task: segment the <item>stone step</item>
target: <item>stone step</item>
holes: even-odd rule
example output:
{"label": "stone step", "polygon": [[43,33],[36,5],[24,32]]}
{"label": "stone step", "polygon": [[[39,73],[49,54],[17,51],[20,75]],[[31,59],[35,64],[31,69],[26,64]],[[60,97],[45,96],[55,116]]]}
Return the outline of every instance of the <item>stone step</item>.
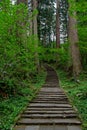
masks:
{"label": "stone step", "polygon": [[48,100],[61,101],[61,100],[63,101],[68,100],[67,96],[66,98],[62,97],[56,97],[58,98],[54,97],[48,97],[42,98],[44,97],[39,97],[36,99],[41,100]]}
{"label": "stone step", "polygon": [[37,100],[46,100],[59,101],[64,101],[69,99],[66,97],[48,97],[44,96],[46,97],[37,97]]}
{"label": "stone step", "polygon": [[46,88],[50,88],[55,87],[53,88],[58,88],[58,86],[57,85],[53,85],[49,84],[51,85],[45,85],[42,87]]}
{"label": "stone step", "polygon": [[[64,94],[64,92],[63,91],[59,89],[61,91],[56,90],[58,91],[46,91],[40,90],[39,94],[40,93],[43,94],[41,93],[46,94],[51,94],[49,93],[54,94]],[[49,87],[43,87],[41,88],[47,89]],[[52,89],[54,88],[56,87],[52,87]],[[58,89],[57,86],[56,89]]]}
{"label": "stone step", "polygon": [[[45,87],[44,86],[44,90],[41,90],[40,93],[50,93],[52,94],[55,93],[53,94],[64,93],[60,90],[56,90],[59,88],[54,88],[57,89],[53,91],[54,87]],[[50,88],[51,89],[52,88],[52,90],[45,90],[45,89],[49,89]]]}
{"label": "stone step", "polygon": [[56,94],[52,93],[54,94],[46,93],[42,93],[40,94],[39,92],[37,96],[67,96],[64,94],[58,93]]}
{"label": "stone step", "polygon": [[[44,98],[44,99],[38,98],[38,99],[32,101],[32,104],[34,101],[40,101],[40,99],[41,99],[41,101],[45,101],[46,103],[43,104],[46,104],[47,102],[51,104],[54,104],[55,102],[59,102],[59,103],[63,104],[64,102],[66,102],[66,104],[68,104],[68,100],[67,99],[63,99],[63,100],[62,99],[49,99],[49,98]],[[50,100],[52,103],[50,103]],[[40,102],[39,102],[40,103]],[[53,102],[54,102],[54,103]],[[62,102],[63,102],[63,103]]]}
{"label": "stone step", "polygon": [[21,118],[17,123],[17,124],[21,125],[19,124],[24,125],[45,125],[52,124],[56,124],[60,125],[58,124],[62,125],[66,124],[67,125],[81,125],[81,122],[77,119],[76,118],[74,119],[75,118],[71,119],[72,118],[66,119],[60,119],[62,118],[58,119],[36,119],[28,118],[30,119],[25,118]]}
{"label": "stone step", "polygon": [[58,98],[56,99],[61,98],[67,98],[68,100],[68,97],[67,97],[63,95],[64,96],[60,95],[54,95],[56,96],[48,95],[41,95],[43,96],[39,95],[41,96],[38,95],[36,98],[36,99],[39,98],[44,98],[42,99],[47,98]]}
{"label": "stone step", "polygon": [[26,125],[28,126],[22,125],[18,125],[20,126],[16,126],[14,130],[81,130],[81,127],[78,125],[71,125],[73,126],[69,125],[28,125],[30,126]]}
{"label": "stone step", "polygon": [[41,92],[41,91],[37,94],[40,95],[55,95],[53,96],[58,95],[60,95],[58,96],[63,95],[64,97],[65,93],[61,92]]}
{"label": "stone step", "polygon": [[38,103],[31,103],[30,102],[29,107],[50,107],[48,108],[53,107],[54,107],[58,108],[56,107],[60,108],[64,108],[65,107],[69,108],[73,107],[69,104],[59,104],[47,103],[42,103],[44,104]]}
{"label": "stone step", "polygon": [[[58,94],[59,92],[59,94],[63,93],[64,95],[64,93],[61,89],[57,87],[53,87],[49,88],[48,87],[46,88],[44,87],[42,87],[39,93],[41,93],[45,94],[45,93],[49,93]],[[45,90],[46,89],[48,88],[49,89],[47,90],[52,89],[58,89],[59,91],[45,91],[46,92],[44,93],[44,91],[43,92],[42,89]]]}
{"label": "stone step", "polygon": [[58,98],[65,97],[66,99],[66,95],[37,95],[37,97],[43,97],[41,98],[48,97],[53,97]]}
{"label": "stone step", "polygon": [[47,103],[60,104],[67,104],[69,102],[67,101],[56,101],[52,100],[54,101],[50,100],[52,101],[48,100],[41,100],[41,101],[37,99],[36,100],[31,102],[32,103]]}
{"label": "stone step", "polygon": [[61,113],[63,114],[56,114],[58,113],[54,114],[46,114],[48,113],[44,114],[42,114],[36,113],[38,114],[33,114],[29,113],[31,114],[22,114],[22,116],[20,117],[25,118],[39,119],[41,118],[41,119],[45,118],[43,119],[54,118],[58,118],[56,119],[61,118],[67,118],[65,119],[70,118],[76,118],[78,116],[75,114],[68,114],[70,113],[66,114]]}
{"label": "stone step", "polygon": [[73,108],[66,108],[68,107],[62,108],[57,108],[53,107],[49,108],[45,107],[47,108],[39,108],[27,107],[27,110],[32,111],[47,111],[45,112],[50,111],[64,111],[62,112],[70,111],[74,111]]}
{"label": "stone step", "polygon": [[67,96],[63,93],[47,93],[43,92],[45,93],[38,93],[37,97],[38,96]]}
{"label": "stone step", "polygon": [[55,110],[57,111],[50,111],[52,110],[47,111],[43,110],[41,111],[37,110],[31,111],[33,110],[27,110],[22,114],[38,114],[36,113],[41,114],[76,114],[76,112],[72,110],[68,110],[67,112],[67,110],[63,111],[60,110],[60,111]]}

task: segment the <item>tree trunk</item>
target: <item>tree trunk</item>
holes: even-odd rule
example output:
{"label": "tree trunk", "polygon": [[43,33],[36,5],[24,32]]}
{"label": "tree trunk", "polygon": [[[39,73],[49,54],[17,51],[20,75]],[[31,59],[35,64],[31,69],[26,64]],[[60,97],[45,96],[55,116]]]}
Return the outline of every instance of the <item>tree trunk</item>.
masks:
{"label": "tree trunk", "polygon": [[33,17],[32,19],[33,15],[32,17],[33,6],[33,2],[31,1],[30,0],[30,5],[29,14],[31,17],[31,19],[29,21],[30,24],[29,29],[29,35],[32,36],[33,34]]}
{"label": "tree trunk", "polygon": [[56,0],[57,7],[56,12],[56,47],[59,48],[60,46],[60,27],[59,14],[59,0]]}
{"label": "tree trunk", "polygon": [[[35,44],[35,48],[38,49],[38,37],[37,24],[37,14],[35,14],[33,21],[33,27],[34,39],[35,37],[34,42],[37,42]],[[39,59],[38,52],[35,52],[35,59],[38,72],[40,71]],[[33,0],[32,3],[33,1],[33,10],[36,10],[37,8],[37,0]]]}
{"label": "tree trunk", "polygon": [[[20,44],[25,43],[26,45],[27,32],[26,27],[27,17],[24,16],[25,13],[23,9],[21,10],[22,9],[18,9],[17,12],[18,17],[17,22],[17,33],[16,31],[17,35],[16,33],[17,37],[17,43]],[[17,0],[17,3],[18,5],[22,3],[26,5],[27,7],[28,5],[28,0]],[[20,20],[20,16],[22,19],[22,20]],[[22,17],[23,17],[24,18],[22,18]]]}
{"label": "tree trunk", "polygon": [[[75,77],[79,75],[81,71],[82,65],[81,67],[80,54],[78,43],[79,42],[77,28],[77,26],[76,13],[74,10],[73,15],[74,16],[69,16],[69,37],[70,47],[70,51],[71,55],[70,53],[71,56],[73,69],[73,73]],[[74,0],[73,2],[75,2]]]}

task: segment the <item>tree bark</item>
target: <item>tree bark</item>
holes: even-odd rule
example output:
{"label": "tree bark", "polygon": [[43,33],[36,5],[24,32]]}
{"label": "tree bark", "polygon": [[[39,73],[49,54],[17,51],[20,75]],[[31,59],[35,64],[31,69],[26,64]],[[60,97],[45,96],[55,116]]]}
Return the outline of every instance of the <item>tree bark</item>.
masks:
{"label": "tree bark", "polygon": [[[80,54],[78,43],[79,41],[77,29],[77,22],[76,15],[76,11],[74,11],[72,16],[69,16],[69,37],[70,47],[70,51],[71,55],[70,53],[71,56],[73,69],[73,73],[75,77],[79,75],[81,71],[82,67],[81,65]],[[74,0],[73,2],[75,2]],[[71,5],[70,6],[71,8]]]}
{"label": "tree bark", "polygon": [[59,14],[59,2],[60,4],[59,0],[56,0],[57,7],[56,12],[56,47],[59,48],[60,46],[60,27]]}
{"label": "tree bark", "polygon": [[[37,49],[38,49],[38,32],[37,27],[38,29],[37,24],[37,13],[34,17],[33,22],[33,27],[34,39],[34,43],[36,40],[35,47]],[[40,71],[39,59],[38,52],[36,50],[35,55],[35,59],[38,72]],[[37,0],[32,0],[33,4],[33,10],[36,10],[37,8]]]}
{"label": "tree bark", "polygon": [[[26,35],[27,35],[26,29],[25,26],[26,26],[27,17],[26,18],[24,17],[24,19],[23,20],[21,20],[18,18],[18,20],[17,20],[17,37],[18,37],[17,43],[18,42],[18,44],[20,44],[24,42],[25,43],[26,42]],[[22,3],[25,4],[26,6],[28,6],[28,0],[17,0],[17,3],[18,5]],[[20,18],[20,14],[22,16],[24,15],[24,10],[20,10],[20,9],[17,10],[17,15],[19,15]],[[20,31],[21,29],[23,29],[23,31]],[[24,32],[23,31],[24,31]]]}

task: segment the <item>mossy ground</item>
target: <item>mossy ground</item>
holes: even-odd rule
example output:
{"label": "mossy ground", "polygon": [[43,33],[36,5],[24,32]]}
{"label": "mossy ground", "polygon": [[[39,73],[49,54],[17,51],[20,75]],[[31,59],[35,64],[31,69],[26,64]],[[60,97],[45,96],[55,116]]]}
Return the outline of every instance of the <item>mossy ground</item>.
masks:
{"label": "mossy ground", "polygon": [[76,106],[77,110],[78,108],[78,113],[81,118],[82,122],[83,130],[87,130],[87,75],[84,73],[79,76],[79,83],[75,82],[74,79],[68,76],[67,73],[62,70],[58,70],[58,72],[57,70],[60,81],[60,86],[63,87],[63,88],[67,94],[72,104],[72,105]]}

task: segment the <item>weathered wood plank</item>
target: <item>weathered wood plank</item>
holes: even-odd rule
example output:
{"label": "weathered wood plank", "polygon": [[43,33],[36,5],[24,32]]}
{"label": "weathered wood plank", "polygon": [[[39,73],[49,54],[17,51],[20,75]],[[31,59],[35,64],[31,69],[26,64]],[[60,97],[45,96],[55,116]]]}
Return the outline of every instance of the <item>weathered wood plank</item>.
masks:
{"label": "weathered wood plank", "polygon": [[27,118],[29,119],[24,118],[21,118],[18,122],[18,124],[27,125],[43,125],[47,124],[45,125],[50,124],[63,124],[70,125],[68,124],[75,125],[80,125],[81,123],[78,119],[74,118],[76,119],[72,118],[74,119],[35,119]]}
{"label": "weathered wood plank", "polygon": [[73,126],[67,126],[68,130],[81,130],[81,126],[75,126],[71,125]]}

